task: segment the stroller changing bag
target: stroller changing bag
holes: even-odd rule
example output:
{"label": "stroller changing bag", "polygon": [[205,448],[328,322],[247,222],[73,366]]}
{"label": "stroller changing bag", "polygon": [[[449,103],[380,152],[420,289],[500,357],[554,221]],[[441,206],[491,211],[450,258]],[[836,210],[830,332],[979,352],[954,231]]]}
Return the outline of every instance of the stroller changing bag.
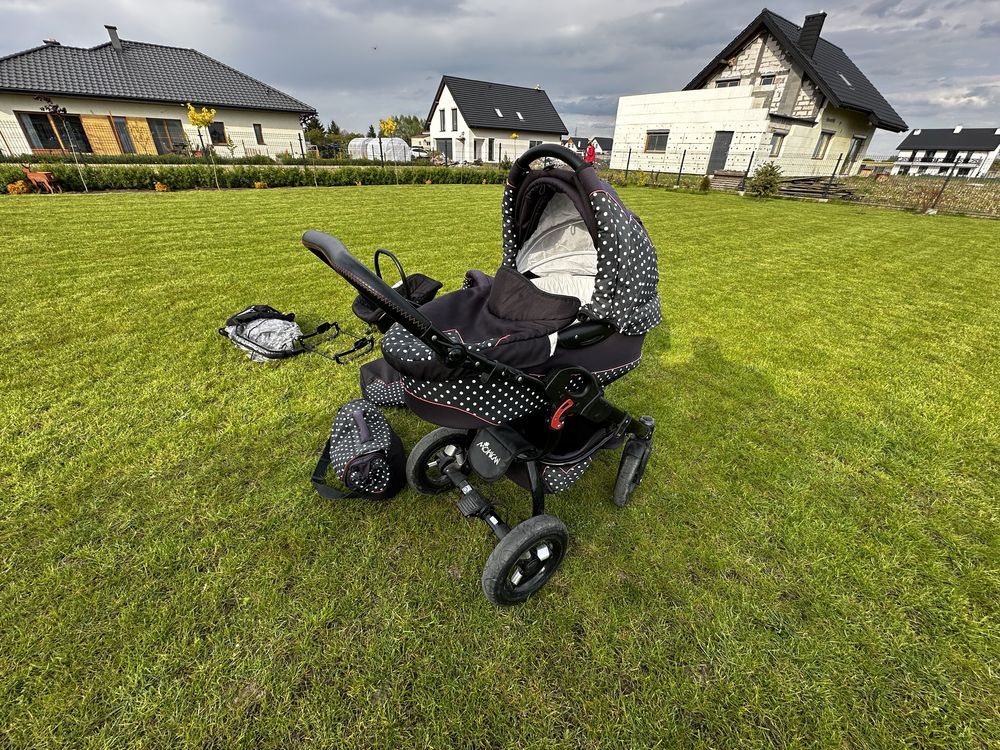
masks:
{"label": "stroller changing bag", "polygon": [[[376,406],[360,398],[345,404],[338,412],[334,420],[329,437],[312,476],[312,482],[317,492],[324,498],[335,499],[360,496],[372,499],[388,499],[398,493],[405,483],[405,454],[401,441]],[[326,484],[325,477],[330,467],[349,491],[343,492]]]}

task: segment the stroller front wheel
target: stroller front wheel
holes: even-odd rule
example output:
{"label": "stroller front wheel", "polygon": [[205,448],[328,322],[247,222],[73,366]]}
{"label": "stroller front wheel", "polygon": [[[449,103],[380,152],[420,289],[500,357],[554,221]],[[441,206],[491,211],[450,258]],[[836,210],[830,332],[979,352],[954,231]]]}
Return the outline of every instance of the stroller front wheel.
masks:
{"label": "stroller front wheel", "polygon": [[468,430],[442,427],[432,431],[419,440],[409,453],[406,464],[406,477],[411,488],[422,494],[438,494],[454,488],[452,481],[441,471],[438,456],[442,452],[449,453],[460,462],[460,469],[467,463],[467,453],[472,437]]}
{"label": "stroller front wheel", "polygon": [[522,602],[540,589],[558,569],[566,552],[569,535],[565,524],[558,518],[548,515],[539,515],[530,518],[516,526],[500,540],[489,557],[482,575],[482,588],[488,600],[494,604],[504,606]]}

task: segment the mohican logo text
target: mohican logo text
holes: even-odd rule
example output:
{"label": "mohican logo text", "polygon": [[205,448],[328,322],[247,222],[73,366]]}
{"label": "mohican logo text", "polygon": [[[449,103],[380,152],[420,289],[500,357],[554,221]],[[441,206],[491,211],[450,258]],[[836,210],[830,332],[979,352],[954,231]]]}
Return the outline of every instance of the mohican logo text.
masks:
{"label": "mohican logo text", "polygon": [[500,461],[500,457],[491,449],[489,441],[480,441],[477,445],[486,457],[496,465],[499,465]]}

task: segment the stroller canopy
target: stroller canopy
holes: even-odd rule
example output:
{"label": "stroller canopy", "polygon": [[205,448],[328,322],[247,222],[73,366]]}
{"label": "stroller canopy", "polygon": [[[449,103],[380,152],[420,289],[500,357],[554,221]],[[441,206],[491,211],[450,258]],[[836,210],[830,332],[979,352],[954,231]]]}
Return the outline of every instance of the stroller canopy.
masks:
{"label": "stroller canopy", "polygon": [[587,168],[580,173],[565,169],[545,169],[525,172],[507,182],[502,204],[503,250],[502,265],[532,276],[536,286],[549,292],[577,296],[592,317],[610,320],[623,335],[642,335],[661,322],[656,251],[640,219],[624,206],[615,191]]}

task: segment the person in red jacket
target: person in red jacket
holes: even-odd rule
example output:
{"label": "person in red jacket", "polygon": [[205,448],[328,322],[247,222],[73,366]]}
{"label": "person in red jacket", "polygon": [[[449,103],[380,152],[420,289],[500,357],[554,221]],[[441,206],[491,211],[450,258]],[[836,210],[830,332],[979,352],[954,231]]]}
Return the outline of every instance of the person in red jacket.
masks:
{"label": "person in red jacket", "polygon": [[595,148],[592,142],[587,147],[585,153],[585,161],[590,164],[593,164],[595,160]]}

